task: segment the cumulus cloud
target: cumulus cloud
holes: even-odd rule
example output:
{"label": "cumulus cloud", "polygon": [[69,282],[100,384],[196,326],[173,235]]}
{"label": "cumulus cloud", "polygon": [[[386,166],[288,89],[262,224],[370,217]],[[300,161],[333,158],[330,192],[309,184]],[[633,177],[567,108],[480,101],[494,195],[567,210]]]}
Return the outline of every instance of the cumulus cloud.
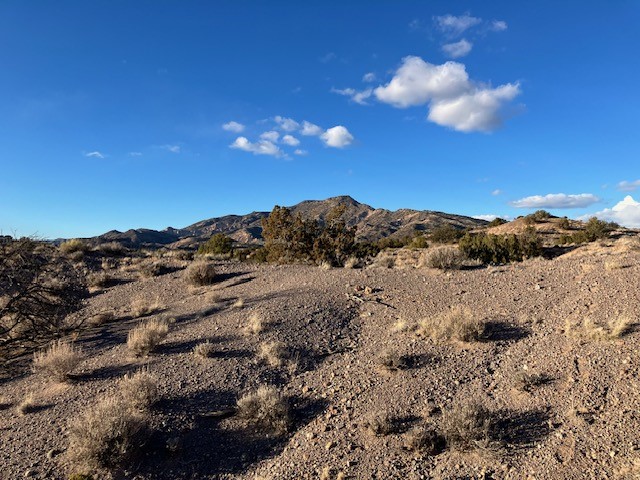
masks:
{"label": "cumulus cloud", "polygon": [[490,29],[497,32],[507,30],[508,26],[506,22],[504,21],[497,20],[493,20],[491,23]]}
{"label": "cumulus cloud", "polygon": [[453,37],[459,36],[468,29],[481,23],[482,19],[470,16],[468,13],[460,16],[449,15],[437,16],[434,19],[436,26],[444,33]]}
{"label": "cumulus cloud", "polygon": [[280,134],[276,131],[268,131],[261,134],[260,137],[261,140],[265,140],[273,143],[277,141],[279,137]]}
{"label": "cumulus cloud", "polygon": [[290,118],[286,118],[281,116],[275,116],[274,119],[281,129],[287,132],[292,132],[296,130],[300,127],[299,123],[294,120]]}
{"label": "cumulus cloud", "polygon": [[309,153],[305,150],[301,149],[296,149],[294,152],[294,154],[300,156],[304,156],[308,154]]}
{"label": "cumulus cloud", "polygon": [[91,151],[93,152],[84,153],[85,157],[94,158],[98,158],[102,159],[105,158],[105,155],[98,151]]}
{"label": "cumulus cloud", "polygon": [[320,136],[321,138],[327,146],[337,148],[343,148],[350,145],[353,142],[354,138],[348,130],[343,126],[339,125],[328,129]]}
{"label": "cumulus cloud", "polygon": [[255,155],[268,155],[278,157],[282,155],[282,151],[274,144],[267,140],[261,140],[255,143],[250,142],[246,137],[239,136],[229,147],[232,148],[237,149],[253,153]]}
{"label": "cumulus cloud", "polygon": [[623,181],[619,182],[617,186],[618,190],[622,191],[626,191],[628,192],[637,190],[640,186],[640,180],[636,180],[634,181]]}
{"label": "cumulus cloud", "polygon": [[419,57],[409,56],[403,59],[402,65],[398,68],[390,82],[374,90],[375,97],[381,102],[390,104],[397,108],[425,105],[429,106],[428,120],[440,125],[464,132],[477,131],[490,132],[503,124],[503,108],[520,93],[519,83],[510,83],[494,88],[478,84],[470,80],[463,64],[451,61],[438,65],[430,64]]}
{"label": "cumulus cloud", "polygon": [[461,39],[460,41],[443,45],[442,49],[445,54],[452,58],[458,58],[466,56],[472,50],[473,44],[465,39]]}
{"label": "cumulus cloud", "polygon": [[475,215],[471,218],[481,219],[480,220],[490,221],[489,222],[497,218],[500,218],[507,219],[503,216],[502,216],[494,214],[482,214],[480,215]]}
{"label": "cumulus cloud", "polygon": [[323,129],[317,125],[314,124],[305,120],[302,125],[302,129],[300,131],[301,134],[305,136],[318,136],[322,134],[323,133]]}
{"label": "cumulus cloud", "polygon": [[300,142],[296,137],[287,134],[282,137],[282,143],[283,143],[290,146],[297,146],[301,143]]}
{"label": "cumulus cloud", "polygon": [[511,202],[511,205],[517,208],[584,208],[600,201],[599,197],[592,194],[569,194],[559,193],[557,194],[548,194],[543,196],[537,195],[527,197]]}
{"label": "cumulus cloud", "polygon": [[583,219],[587,219],[588,217],[595,216],[600,219],[603,220],[615,222],[623,226],[631,228],[640,228],[640,202],[635,201],[632,196],[628,195],[614,206],[610,209],[605,209],[590,215],[586,215],[580,218]]}
{"label": "cumulus cloud", "polygon": [[366,101],[371,95],[372,97],[373,89],[369,88],[362,91],[358,91],[352,88],[338,89],[332,88],[330,92],[349,97],[352,101],[361,105],[369,105]]}
{"label": "cumulus cloud", "polygon": [[142,152],[132,151],[133,152],[129,152],[129,156],[134,157],[139,157],[143,155]]}
{"label": "cumulus cloud", "polygon": [[239,133],[245,130],[245,126],[242,124],[234,121],[230,121],[230,122],[223,124],[222,127],[225,131],[231,131],[229,132]]}
{"label": "cumulus cloud", "polygon": [[376,80],[376,76],[375,73],[371,72],[369,72],[364,75],[362,79],[363,82],[368,82],[368,83],[377,81]]}

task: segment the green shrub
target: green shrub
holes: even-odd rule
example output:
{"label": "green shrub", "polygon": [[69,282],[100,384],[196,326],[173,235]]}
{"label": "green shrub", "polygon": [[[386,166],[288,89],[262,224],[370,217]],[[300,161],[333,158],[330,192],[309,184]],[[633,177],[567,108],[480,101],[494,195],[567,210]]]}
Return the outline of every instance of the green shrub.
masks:
{"label": "green shrub", "polygon": [[491,221],[487,226],[490,227],[494,227],[502,225],[508,223],[507,220],[498,217]]}
{"label": "green shrub", "polygon": [[596,217],[592,217],[585,225],[584,230],[578,231],[570,235],[564,234],[559,237],[558,243],[559,245],[572,244],[582,244],[595,241],[609,236],[610,232],[619,227],[616,223],[598,220]]}
{"label": "green shrub", "polygon": [[464,231],[456,228],[450,225],[444,225],[434,229],[429,235],[429,239],[434,242],[439,243],[454,243],[464,236]]}
{"label": "green shrub", "polygon": [[201,255],[206,254],[227,254],[232,252],[233,248],[233,239],[221,233],[216,233],[205,243],[199,246],[197,253]]}
{"label": "green shrub", "polygon": [[408,247],[413,249],[422,248],[428,248],[429,246],[427,239],[424,235],[416,235],[409,244]]}
{"label": "green shrub", "polygon": [[478,260],[485,264],[496,263],[508,263],[514,261],[521,261],[525,258],[530,258],[540,255],[541,251],[541,239],[532,227],[526,229],[522,235],[497,235],[481,233],[482,234],[467,234],[460,240],[459,245],[460,250],[469,258]]}
{"label": "green shrub", "polygon": [[569,220],[567,217],[563,217],[558,224],[558,226],[562,229],[567,230],[571,228],[571,225]]}

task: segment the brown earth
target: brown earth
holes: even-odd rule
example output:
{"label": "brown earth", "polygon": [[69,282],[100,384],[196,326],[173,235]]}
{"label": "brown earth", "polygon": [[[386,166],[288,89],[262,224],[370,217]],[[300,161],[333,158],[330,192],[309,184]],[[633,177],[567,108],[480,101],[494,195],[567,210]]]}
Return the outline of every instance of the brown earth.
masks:
{"label": "brown earth", "polygon": [[[418,253],[406,254],[397,268],[328,269],[306,266],[264,266],[219,262],[220,281],[211,287],[188,287],[180,270],[141,280],[131,268],[115,270],[124,282],[94,294],[80,316],[112,311],[118,320],[83,331],[76,340],[88,354],[69,384],[58,384],[29,371],[29,358],[13,364],[13,376],[0,379],[4,408],[0,412],[0,478],[67,478],[76,471],[67,459],[68,422],[103,396],[113,394],[118,378],[145,365],[158,379],[162,399],[152,409],[154,434],[133,463],[122,470],[97,473],[94,478],[183,479],[257,479],[346,478],[369,479],[473,478],[520,479],[638,478],[640,471],[640,391],[639,360],[640,333],[635,326],[618,339],[596,341],[581,335],[580,324],[586,317],[602,324],[625,314],[637,323],[640,304],[640,251],[636,237],[585,246],[551,260],[535,259],[516,264],[448,272],[416,267]],[[440,429],[444,412],[470,399],[480,400],[492,413],[491,442],[465,450],[448,448],[433,457],[404,448],[411,429],[426,423]],[[276,385],[291,401],[295,423],[289,433],[281,438],[252,428],[234,416],[217,418],[209,414],[233,407],[238,397],[262,384]],[[167,340],[145,360],[130,359],[125,346],[127,331],[141,320],[132,318],[131,305],[137,298],[158,301],[163,310],[152,315],[175,319]],[[465,306],[488,324],[482,341],[467,343],[436,342],[417,335],[413,327],[423,318],[434,316],[457,305]],[[298,368],[272,368],[255,360],[259,343],[274,340],[283,341],[298,359]],[[364,427],[366,417],[383,410],[398,418],[392,434],[376,436]],[[405,359],[405,368],[388,372],[380,366],[379,355],[390,348]],[[243,329],[254,312],[269,323],[262,333],[247,336]],[[192,347],[208,338],[215,346],[214,356],[204,360],[193,355]],[[21,416],[14,407],[30,391],[36,397],[37,410]],[[524,390],[517,384],[522,372],[539,375],[540,383]]]}

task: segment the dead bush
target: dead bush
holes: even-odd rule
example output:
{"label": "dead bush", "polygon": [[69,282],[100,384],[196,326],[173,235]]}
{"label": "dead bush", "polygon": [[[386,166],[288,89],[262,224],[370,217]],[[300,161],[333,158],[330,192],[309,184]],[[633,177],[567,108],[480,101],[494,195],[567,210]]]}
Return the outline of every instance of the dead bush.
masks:
{"label": "dead bush", "polygon": [[129,331],[127,339],[127,348],[136,356],[145,356],[152,352],[168,335],[169,327],[169,322],[165,319],[152,319],[140,324]]}
{"label": "dead bush", "polygon": [[87,243],[80,239],[71,239],[61,243],[59,246],[60,251],[65,254],[70,254],[78,252],[85,253],[90,250],[90,246]]}
{"label": "dead bush", "polygon": [[147,370],[143,369],[133,374],[127,374],[119,381],[118,392],[125,404],[132,408],[139,410],[147,410],[158,400],[159,396],[156,378]]}
{"label": "dead bush", "polygon": [[533,373],[525,370],[519,370],[514,377],[514,383],[517,389],[521,391],[527,392],[531,392],[534,388],[542,385],[548,382],[548,377],[545,375]]}
{"label": "dead bush", "polygon": [[490,433],[492,417],[490,412],[481,402],[474,400],[466,400],[455,405],[449,410],[443,411],[441,427],[448,446],[465,450],[466,449],[479,446],[486,447],[490,440]]}
{"label": "dead bush", "polygon": [[379,436],[389,435],[395,432],[396,428],[397,419],[385,411],[380,411],[378,412],[373,412],[364,419],[363,425],[373,434]]}
{"label": "dead bush", "polygon": [[427,265],[427,267],[445,270],[449,270],[460,269],[464,261],[465,257],[463,253],[456,247],[446,247],[446,246],[429,250],[423,253],[420,259],[419,266]]}
{"label": "dead bush", "polygon": [[119,256],[123,255],[127,253],[127,248],[121,244],[117,242],[113,241],[114,242],[108,242],[97,245],[95,248],[96,251],[105,255]]}
{"label": "dead bush", "polygon": [[395,371],[405,369],[407,368],[407,359],[394,350],[389,349],[382,352],[382,353],[378,358],[378,364],[383,368],[388,371]]}
{"label": "dead bush", "polygon": [[139,269],[139,272],[141,276],[146,278],[150,278],[162,275],[167,273],[167,267],[161,263],[157,262],[148,262],[141,265]]}
{"label": "dead bush", "polygon": [[292,422],[288,400],[273,386],[266,386],[262,385],[255,392],[249,393],[239,399],[237,403],[238,416],[247,421],[262,428],[272,431],[278,434],[284,434],[290,429]]}
{"label": "dead bush", "polygon": [[72,462],[80,467],[91,469],[104,467],[108,468],[122,466],[143,446],[149,435],[149,414],[144,410],[134,408],[119,396],[105,398],[86,410],[69,425],[69,443],[68,454]]}
{"label": "dead bush", "polygon": [[261,316],[257,313],[253,313],[248,317],[247,323],[243,329],[244,333],[248,335],[256,335],[260,333],[264,330],[265,326],[264,322]]}
{"label": "dead bush", "polygon": [[102,312],[94,315],[89,318],[90,325],[94,326],[98,326],[102,325],[106,323],[113,322],[116,318],[114,313],[110,312]]}
{"label": "dead bush", "polygon": [[420,426],[414,428],[408,432],[405,442],[405,447],[406,449],[430,456],[440,454],[446,447],[446,439],[432,427],[428,426]]}
{"label": "dead bush", "polygon": [[100,289],[107,288],[111,286],[115,283],[115,279],[110,275],[106,272],[102,271],[102,272],[93,273],[87,276],[87,285],[94,289]]}
{"label": "dead bush", "polygon": [[18,404],[16,408],[17,413],[21,415],[26,415],[33,412],[37,410],[38,406],[33,393],[27,393]]}
{"label": "dead bush", "polygon": [[619,315],[604,324],[597,322],[591,318],[585,318],[581,325],[575,325],[568,321],[566,322],[565,333],[569,336],[576,336],[598,341],[613,340],[618,339],[627,334],[634,324],[634,322],[629,316],[623,315]]}
{"label": "dead bush", "polygon": [[154,302],[152,302],[147,299],[143,298],[138,298],[133,301],[131,306],[131,310],[134,317],[137,318],[155,313],[162,309],[159,298],[157,296]]}
{"label": "dead bush", "polygon": [[216,273],[214,263],[203,261],[197,261],[189,266],[186,271],[186,279],[189,284],[196,286],[204,286],[214,284],[216,277]]}
{"label": "dead bush", "polygon": [[418,327],[418,334],[427,336],[437,341],[450,341],[452,340],[466,342],[477,341],[481,339],[485,330],[485,323],[481,320],[475,317],[469,309],[461,306],[456,306],[447,311],[435,316],[421,320]]}
{"label": "dead bush", "polygon": [[41,373],[50,378],[60,381],[66,381],[71,373],[83,359],[84,355],[81,349],[70,342],[62,340],[58,340],[42,351],[34,353],[32,368],[34,372]]}
{"label": "dead bush", "polygon": [[283,366],[289,355],[288,349],[286,347],[282,342],[273,341],[271,342],[264,342],[260,344],[257,354],[257,358],[261,361],[274,368]]}
{"label": "dead bush", "polygon": [[208,358],[214,355],[215,350],[214,346],[211,342],[207,341],[198,344],[194,347],[193,352],[194,355],[201,358]]}

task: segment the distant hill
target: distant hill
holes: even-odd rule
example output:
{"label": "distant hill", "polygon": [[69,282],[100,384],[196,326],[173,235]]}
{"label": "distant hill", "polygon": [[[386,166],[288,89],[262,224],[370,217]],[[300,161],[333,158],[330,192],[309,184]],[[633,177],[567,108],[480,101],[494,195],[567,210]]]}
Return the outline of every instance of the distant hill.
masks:
{"label": "distant hill", "polygon": [[[357,239],[365,241],[373,241],[388,237],[399,238],[412,235],[416,231],[428,232],[440,226],[449,225],[460,229],[477,227],[487,225],[486,221],[464,216],[432,211],[422,211],[407,209],[392,211],[384,209],[376,209],[368,205],[360,203],[349,196],[340,196],[321,200],[309,200],[290,207],[292,213],[306,219],[312,218],[322,221],[333,208],[339,205],[347,206],[343,217],[348,225],[357,227]],[[268,216],[270,212],[255,212],[245,215],[230,215],[204,220],[181,229],[169,228],[159,231],[148,229],[132,229],[125,232],[111,231],[91,239],[93,243],[117,242],[129,247],[156,247],[165,246],[173,248],[184,248],[193,247],[206,240],[216,233],[223,233],[242,243],[260,243],[262,239],[262,219]]]}

